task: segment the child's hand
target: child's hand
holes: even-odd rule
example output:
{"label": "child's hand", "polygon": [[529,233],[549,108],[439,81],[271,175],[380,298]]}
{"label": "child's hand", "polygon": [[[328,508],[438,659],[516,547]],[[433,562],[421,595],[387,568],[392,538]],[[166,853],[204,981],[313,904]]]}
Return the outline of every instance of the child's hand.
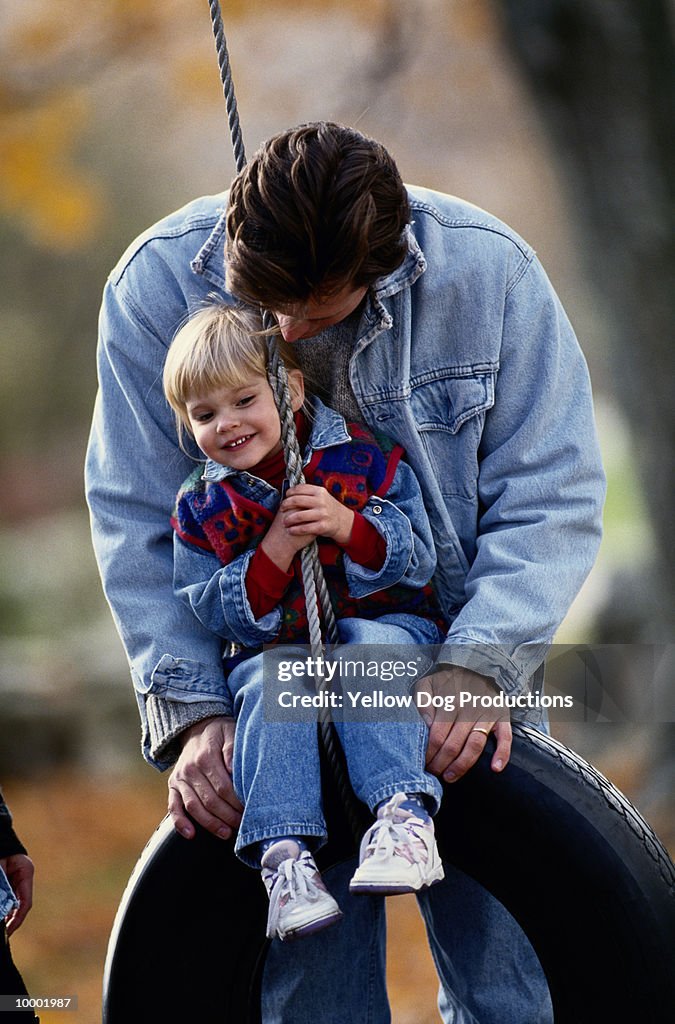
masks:
{"label": "child's hand", "polygon": [[284,572],[288,571],[295,555],[315,539],[312,533],[290,533],[285,524],[285,517],[280,508],[261,542],[261,546],[267,556]]}
{"label": "child's hand", "polygon": [[349,543],[355,514],[330,495],[324,487],[308,484],[301,484],[290,488],[279,509],[285,527],[289,535],[295,538],[314,538],[319,536],[331,538],[341,545]]}
{"label": "child's hand", "polygon": [[354,513],[345,507],[320,486],[301,484],[289,489],[261,543],[266,554],[282,571],[288,571],[295,554],[311,543],[317,536],[330,537],[343,546],[349,542],[353,525]]}

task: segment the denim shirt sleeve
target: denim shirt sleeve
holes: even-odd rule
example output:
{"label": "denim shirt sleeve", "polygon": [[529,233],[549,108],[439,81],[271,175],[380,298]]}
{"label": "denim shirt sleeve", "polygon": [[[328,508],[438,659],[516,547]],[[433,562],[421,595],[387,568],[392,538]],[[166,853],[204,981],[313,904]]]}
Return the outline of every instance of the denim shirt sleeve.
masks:
{"label": "denim shirt sleeve", "polygon": [[[175,705],[188,708],[189,714],[181,716],[182,728],[201,718],[230,711],[224,683],[220,639],[206,629],[173,593],[173,553],[170,515],[178,488],[194,466],[179,448],[172,414],[162,394],[161,371],[169,342],[186,312],[187,304],[168,269],[162,279],[161,261],[155,260],[143,270],[133,263],[123,276],[109,280],[105,290],[99,325],[98,364],[99,385],[86,462],[87,499],[90,507],[94,548],[105,592],[128,657],[142,722],[144,755],[155,767],[166,768],[173,760],[164,753],[165,742],[178,730],[167,710]],[[133,296],[146,294],[145,303],[137,302]],[[152,275],[153,289],[144,288]],[[131,273],[133,287],[125,279]]]}
{"label": "denim shirt sleeve", "polygon": [[20,905],[12,889],[4,870],[0,866],[0,921],[3,921],[10,913],[14,909]]}
{"label": "denim shirt sleeve", "polygon": [[360,566],[345,554],[344,564],[349,592],[354,598],[362,598],[370,594],[397,584],[419,589],[428,583],[436,569],[436,557],[430,524],[425,510],[421,491],[413,470],[407,463],[399,460],[393,480],[384,497],[371,496],[362,510],[362,515],[375,526],[386,542],[386,554],[384,564],[376,571]]}
{"label": "denim shirt sleeve", "polygon": [[[20,842],[12,826],[12,817],[0,792],[0,858],[20,853],[26,854],[25,848]],[[14,909],[18,906],[18,902],[4,871],[0,867],[0,922]]]}
{"label": "denim shirt sleeve", "polygon": [[506,297],[494,406],[487,415],[481,441],[478,492],[480,507],[476,556],[469,569],[465,585],[466,602],[453,621],[440,661],[459,664],[494,678],[507,692],[522,691],[544,658],[549,645],[572,600],[593,564],[600,541],[604,478],[594,425],[589,373],[572,328],[537,259],[529,262]]}
{"label": "denim shirt sleeve", "polygon": [[246,575],[254,550],[248,550],[223,567],[215,554],[186,543],[175,535],[174,540],[174,587],[177,595],[207,629],[226,640],[236,642],[248,647],[255,647],[274,641],[281,626],[281,610],[277,607],[256,621],[248,599],[245,582]]}

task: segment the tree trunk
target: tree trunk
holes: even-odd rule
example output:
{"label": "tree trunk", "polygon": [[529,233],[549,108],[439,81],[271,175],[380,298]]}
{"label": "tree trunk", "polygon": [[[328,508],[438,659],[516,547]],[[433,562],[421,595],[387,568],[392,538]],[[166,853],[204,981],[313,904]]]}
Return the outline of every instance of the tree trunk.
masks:
{"label": "tree trunk", "polygon": [[673,393],[675,286],[674,220],[675,166],[672,134],[675,123],[673,13],[668,0],[498,0],[507,39],[528,82],[572,188],[578,230],[586,236],[583,247],[590,255],[588,270],[607,297],[613,319],[610,332],[617,390],[632,427],[641,479],[659,547],[659,562],[652,580],[656,598],[654,608],[645,610],[652,620],[642,639],[667,640],[675,617],[675,397]]}

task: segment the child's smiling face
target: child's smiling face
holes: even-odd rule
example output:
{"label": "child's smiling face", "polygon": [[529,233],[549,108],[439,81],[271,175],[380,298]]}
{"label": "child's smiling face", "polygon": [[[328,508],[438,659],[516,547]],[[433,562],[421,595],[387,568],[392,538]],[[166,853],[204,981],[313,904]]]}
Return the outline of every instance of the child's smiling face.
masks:
{"label": "child's smiling face", "polygon": [[[250,469],[281,448],[281,425],[272,390],[265,376],[252,374],[250,379],[235,387],[223,386],[202,394],[191,396],[186,407],[190,428],[198,445],[207,457],[220,464],[240,470]],[[304,396],[301,375],[296,371],[289,371],[294,411],[301,406]]]}

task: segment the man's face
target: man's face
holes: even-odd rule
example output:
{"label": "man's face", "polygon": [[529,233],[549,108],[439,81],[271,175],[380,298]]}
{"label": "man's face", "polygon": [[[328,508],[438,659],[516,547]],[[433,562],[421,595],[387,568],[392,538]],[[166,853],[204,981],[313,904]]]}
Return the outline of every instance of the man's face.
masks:
{"label": "man's face", "polygon": [[274,311],[280,327],[282,335],[286,342],[292,342],[313,337],[325,329],[345,319],[362,301],[367,291],[365,286],[356,288],[350,283],[323,301],[311,299],[294,309],[282,313]]}

